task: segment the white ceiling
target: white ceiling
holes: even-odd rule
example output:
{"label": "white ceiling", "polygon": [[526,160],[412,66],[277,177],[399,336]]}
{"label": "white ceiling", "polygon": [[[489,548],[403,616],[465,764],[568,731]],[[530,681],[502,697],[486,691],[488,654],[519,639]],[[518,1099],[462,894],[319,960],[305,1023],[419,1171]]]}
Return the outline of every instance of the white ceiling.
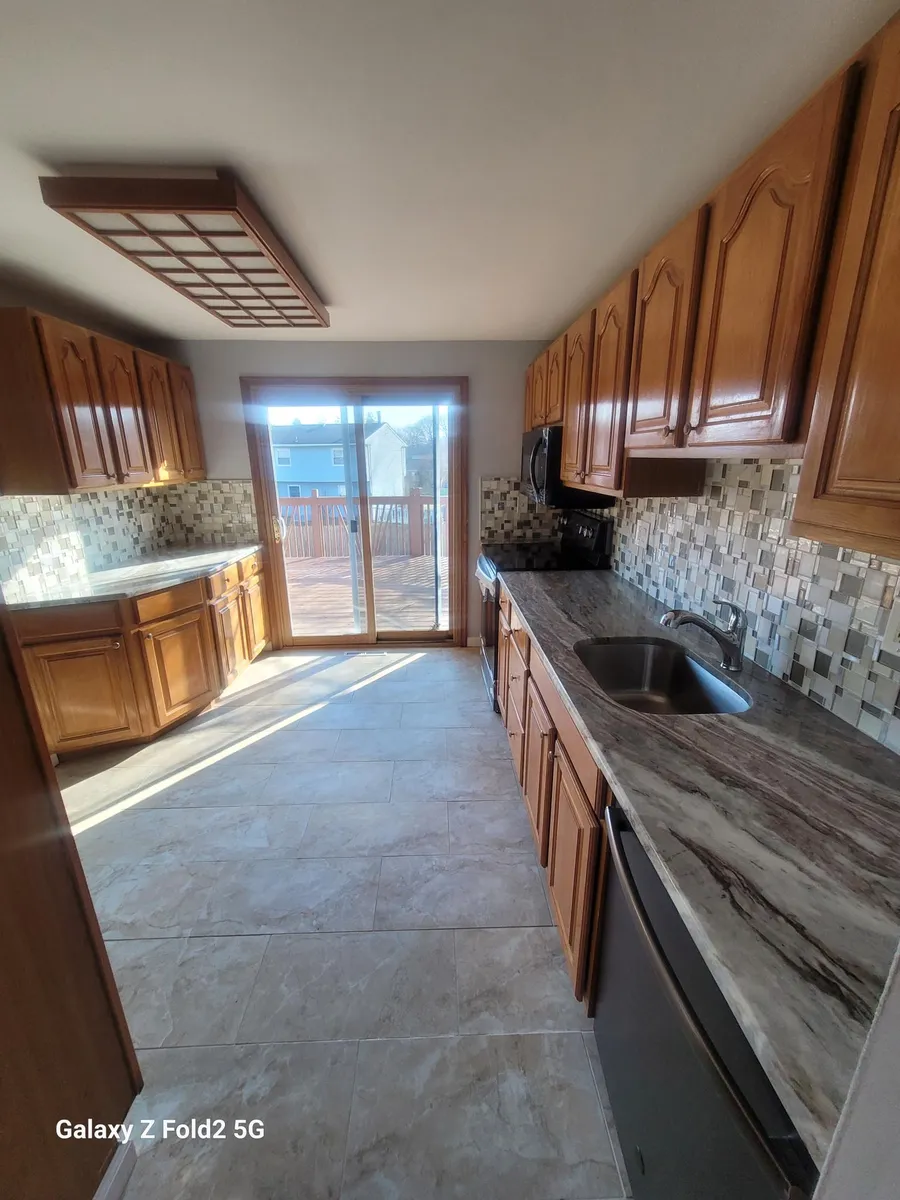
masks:
{"label": "white ceiling", "polygon": [[[0,5],[0,272],[51,286],[160,334],[182,338],[361,339],[531,339],[551,336],[704,194],[888,18],[896,0],[149,0],[1,0]],[[244,176],[331,308],[331,330],[250,332],[231,330],[41,205],[37,176],[61,164],[87,162],[233,166]]]}

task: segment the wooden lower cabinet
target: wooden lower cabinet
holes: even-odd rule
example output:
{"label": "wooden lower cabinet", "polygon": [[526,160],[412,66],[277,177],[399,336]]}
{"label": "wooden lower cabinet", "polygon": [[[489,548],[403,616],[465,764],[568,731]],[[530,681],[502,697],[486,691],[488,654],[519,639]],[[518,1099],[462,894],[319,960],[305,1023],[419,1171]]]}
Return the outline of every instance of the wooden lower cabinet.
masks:
{"label": "wooden lower cabinet", "polygon": [[556,740],[556,730],[533,679],[529,679],[526,694],[523,765],[520,782],[541,866],[546,867],[548,859],[553,763]]}
{"label": "wooden lower cabinet", "polygon": [[581,785],[561,742],[557,742],[554,759],[548,858],[548,886],[550,899],[576,997],[579,1001],[584,993],[587,961],[592,929],[591,920],[599,858],[600,822]]}
{"label": "wooden lower cabinet", "polygon": [[524,741],[524,722],[511,692],[507,698],[506,717],[506,727],[514,769],[520,786],[523,779]]}
{"label": "wooden lower cabinet", "polygon": [[210,703],[218,693],[218,672],[208,616],[205,608],[196,608],[174,616],[153,622],[137,631],[142,644],[156,723],[161,728]]}
{"label": "wooden lower cabinet", "polygon": [[511,629],[501,608],[499,619],[497,653],[497,663],[495,687],[498,708],[502,718],[506,720],[509,668],[509,661]]}
{"label": "wooden lower cabinet", "polygon": [[248,656],[252,661],[265,648],[269,641],[268,624],[262,573],[257,573],[242,583],[242,606]]}
{"label": "wooden lower cabinet", "polygon": [[48,745],[55,752],[88,748],[140,737],[142,725],[128,658],[123,637],[77,638],[24,647],[24,657]]}
{"label": "wooden lower cabinet", "polygon": [[221,680],[223,687],[232,682],[250,662],[244,616],[244,603],[242,593],[239,587],[227,593],[212,604],[211,608],[218,654]]}

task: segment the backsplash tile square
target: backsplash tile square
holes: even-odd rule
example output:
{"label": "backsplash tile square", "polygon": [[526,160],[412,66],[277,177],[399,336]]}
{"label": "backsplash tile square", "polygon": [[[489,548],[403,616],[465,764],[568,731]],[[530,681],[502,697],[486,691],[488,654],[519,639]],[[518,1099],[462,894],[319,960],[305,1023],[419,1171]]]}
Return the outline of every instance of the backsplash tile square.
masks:
{"label": "backsplash tile square", "polygon": [[520,479],[501,477],[482,477],[480,481],[480,536],[482,541],[539,540],[552,538],[557,534],[560,511],[536,504],[527,494]]}
{"label": "backsplash tile square", "polygon": [[617,504],[613,569],[669,607],[683,607],[722,619],[714,598],[723,596],[746,608],[749,627],[744,654],[878,741],[897,749],[900,686],[900,658],[882,651],[882,639],[900,578],[900,562],[792,536],[787,532],[799,480],[799,460],[746,460],[709,463],[704,494],[697,498],[625,500]]}

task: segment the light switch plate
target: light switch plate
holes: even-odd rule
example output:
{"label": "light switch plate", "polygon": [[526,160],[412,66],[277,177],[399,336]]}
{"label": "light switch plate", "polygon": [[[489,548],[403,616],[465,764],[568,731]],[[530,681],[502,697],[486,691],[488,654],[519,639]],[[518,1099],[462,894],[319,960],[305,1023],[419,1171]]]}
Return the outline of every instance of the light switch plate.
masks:
{"label": "light switch plate", "polygon": [[900,654],[900,592],[895,597],[888,619],[883,640],[882,649],[888,653]]}

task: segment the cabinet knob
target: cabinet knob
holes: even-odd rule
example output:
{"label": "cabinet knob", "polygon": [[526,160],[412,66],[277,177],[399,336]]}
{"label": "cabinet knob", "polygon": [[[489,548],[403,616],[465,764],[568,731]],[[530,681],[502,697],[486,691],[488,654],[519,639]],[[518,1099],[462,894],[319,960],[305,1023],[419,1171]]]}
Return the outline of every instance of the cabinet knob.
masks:
{"label": "cabinet knob", "polygon": [[583,471],[579,473],[579,477],[582,482],[584,482],[586,477],[586,472]]}
{"label": "cabinet knob", "polygon": [[122,644],[118,641],[112,643],[112,648],[115,649],[120,649]]}
{"label": "cabinet knob", "polygon": [[152,632],[145,631],[143,635],[144,639],[148,641],[152,640],[153,636]]}
{"label": "cabinet knob", "polygon": [[674,432],[674,428],[667,424],[662,431],[662,436],[667,437],[671,436]]}
{"label": "cabinet knob", "polygon": [[517,681],[520,677],[518,674],[510,674],[509,678],[511,682],[513,682]]}
{"label": "cabinet knob", "polygon": [[684,431],[687,436],[698,428],[696,425],[687,422],[684,427]]}

